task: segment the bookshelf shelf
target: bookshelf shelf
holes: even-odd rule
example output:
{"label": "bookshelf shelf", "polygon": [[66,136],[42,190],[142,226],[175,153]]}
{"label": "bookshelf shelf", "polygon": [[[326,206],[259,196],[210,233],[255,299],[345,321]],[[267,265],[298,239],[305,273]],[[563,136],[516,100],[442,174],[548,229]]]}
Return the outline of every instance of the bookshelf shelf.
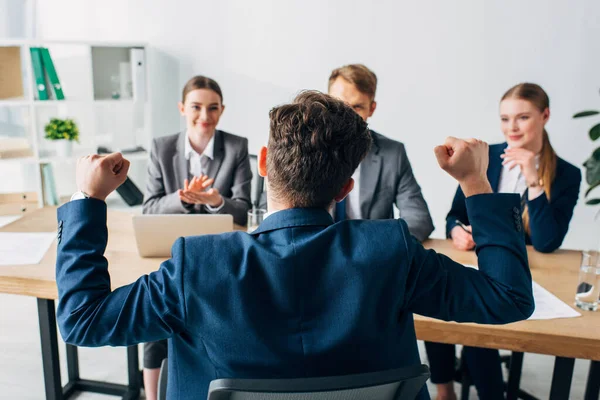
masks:
{"label": "bookshelf shelf", "polygon": [[91,99],[89,100],[32,100],[34,101],[26,100],[0,100],[0,107],[8,107],[37,106],[58,106],[63,105],[65,106],[81,104],[91,104],[108,105],[131,104],[135,103],[133,99],[99,99],[95,100]]}
{"label": "bookshelf shelf", "polygon": [[34,157],[12,157],[10,158],[0,158],[0,164],[34,164],[38,163],[38,159]]}
{"label": "bookshelf shelf", "polygon": [[[135,103],[133,99],[128,99],[110,100],[106,99],[98,100],[88,99],[90,100],[36,100],[32,102],[34,106],[38,107],[51,106],[63,106],[86,105],[91,105],[95,104],[102,105],[110,105],[131,104]],[[29,102],[24,102],[23,105],[29,105]],[[0,106],[2,103],[0,101]]]}
{"label": "bookshelf shelf", "polygon": [[0,100],[0,107],[16,107],[29,106],[31,102],[26,100]]}
{"label": "bookshelf shelf", "polygon": [[[0,161],[2,165],[19,164],[28,171],[35,169],[35,177],[28,172],[28,181],[34,178],[40,206],[46,204],[48,199],[59,198],[74,191],[73,167],[79,157],[94,153],[99,146],[115,149],[150,148],[153,136],[148,84],[147,47],[145,43],[111,42],[52,41],[1,39],[0,50],[11,57],[0,58],[0,68],[13,74],[7,78],[12,82],[21,80],[22,84],[11,85],[10,89],[0,90],[0,141],[26,143],[17,149],[11,148],[12,154],[4,152],[0,145]],[[74,143],[71,155],[67,157],[58,156],[58,144],[45,138],[44,127],[53,118],[74,119],[80,131],[79,143]],[[133,180],[142,186],[145,179],[145,163],[149,157],[146,151],[125,154],[128,159],[137,162],[131,172]],[[45,55],[40,59],[36,56],[38,52]]]}
{"label": "bookshelf shelf", "polygon": [[[54,155],[49,155],[41,157],[36,161],[40,164],[72,164],[76,162],[79,158],[87,155],[96,153],[95,149],[89,149],[89,151],[78,151],[76,155],[73,155],[69,157],[61,157]],[[123,154],[126,159],[130,161],[147,161],[149,156],[147,152],[137,152],[133,153],[125,153]]]}

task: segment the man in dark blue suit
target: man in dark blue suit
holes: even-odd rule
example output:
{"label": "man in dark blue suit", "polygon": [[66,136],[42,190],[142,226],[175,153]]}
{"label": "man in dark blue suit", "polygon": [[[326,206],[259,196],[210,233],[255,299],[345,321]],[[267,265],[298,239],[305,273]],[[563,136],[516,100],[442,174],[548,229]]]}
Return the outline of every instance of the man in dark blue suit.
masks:
{"label": "man in dark blue suit", "polygon": [[[385,370],[420,363],[413,323],[413,313],[446,320],[499,324],[525,319],[534,311],[532,289],[523,234],[514,215],[519,206],[519,195],[493,194],[485,174],[488,162],[487,144],[473,139],[466,141],[451,138],[434,150],[440,166],[456,178],[462,187],[477,244],[479,270],[470,269],[430,250],[426,250],[409,232],[404,220],[350,220],[334,223],[328,211],[353,189],[351,176],[369,149],[371,137],[363,119],[345,104],[319,92],[303,92],[292,103],[275,108],[270,113],[270,136],[267,148],[260,149],[259,170],[267,179],[270,214],[253,234],[239,232],[178,239],[173,246],[171,259],[162,263],[159,270],[111,292],[107,261],[103,256],[107,238],[105,197],[125,180],[129,164],[120,154],[84,157],[77,165],[77,182],[83,199],[69,202],[57,211],[62,233],[57,250],[58,323],[65,342],[81,346],[122,346],[169,338],[169,396],[180,399],[205,398],[210,380],[221,378],[279,378],[329,376]],[[429,398],[425,387],[419,398]]]}

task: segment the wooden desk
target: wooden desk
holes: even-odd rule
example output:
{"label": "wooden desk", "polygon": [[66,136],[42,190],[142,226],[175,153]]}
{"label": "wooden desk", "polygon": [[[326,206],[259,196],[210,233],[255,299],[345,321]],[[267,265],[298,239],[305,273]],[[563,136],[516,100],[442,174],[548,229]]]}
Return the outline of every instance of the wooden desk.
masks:
{"label": "wooden desk", "polygon": [[[554,398],[567,398],[575,358],[594,360],[588,381],[588,391],[592,399],[598,399],[600,380],[600,312],[587,312],[579,310],[583,317],[576,318],[539,321],[525,321],[501,326],[449,323],[415,315],[415,325],[418,339],[423,340],[511,350],[516,351],[512,366],[519,367],[519,355],[524,352],[545,354],[557,356],[553,381],[558,388]],[[11,266],[0,268],[0,293],[18,294],[37,297],[41,323],[43,317],[56,337],[56,322],[47,320],[54,317],[54,299],[58,298],[55,277],[56,244],[47,253],[39,265]],[[140,276],[159,269],[162,259],[140,258],[137,253],[130,214],[108,210],[109,241],[106,252],[113,288],[133,282]],[[552,254],[542,254],[529,249],[530,266],[534,280],[568,304],[572,306],[578,279],[578,270],[581,252],[562,250]],[[5,232],[56,231],[56,207],[47,207],[26,214],[19,220],[0,229]],[[474,252],[463,252],[452,249],[450,242],[445,240],[429,240],[424,245],[463,263],[477,264]],[[136,385],[132,367],[130,371],[130,388]],[[518,388],[518,375],[508,382]],[[46,339],[42,331],[42,346]],[[56,379],[56,374],[45,379]],[[77,362],[76,357],[68,361]],[[44,361],[44,371],[48,367]],[[60,371],[57,378],[60,384]],[[567,397],[563,397],[565,389]]]}
{"label": "wooden desk", "polygon": [[[78,392],[86,391],[116,396],[120,396],[124,400],[139,399],[141,384],[141,376],[139,368],[138,346],[129,346],[127,350],[129,384],[125,385],[80,379],[77,347],[66,344],[68,382],[66,386],[62,387],[59,359],[57,329],[54,300],[58,298],[55,279],[56,245],[55,241],[39,264],[31,265],[5,266],[0,267],[0,293],[20,294],[37,298],[46,400],[68,399]],[[113,279],[113,288],[134,281],[135,277],[151,271],[158,268],[159,264],[158,260],[142,259],[137,255],[130,214],[124,213],[109,212],[110,238],[107,251],[111,264],[111,274],[115,275]],[[56,207],[45,207],[24,214],[21,219],[0,228],[0,232],[55,232],[57,228]]]}
{"label": "wooden desk", "polygon": [[[547,320],[523,321],[506,325],[485,325],[449,323],[419,316],[415,316],[415,326],[419,339],[445,343],[459,343],[472,346],[512,350],[574,358],[600,360],[600,312],[587,312],[579,309],[574,306],[581,254],[579,251],[560,250],[552,254],[541,254],[528,247],[528,253],[531,273],[535,281],[582,314],[583,317]],[[448,256],[458,262],[477,265],[477,259],[474,252],[465,252],[453,249],[450,241],[442,240],[428,240],[424,245]]]}
{"label": "wooden desk", "polygon": [[[568,398],[570,389],[575,358],[594,360],[591,366],[586,391],[585,400],[598,400],[600,388],[600,312],[591,312],[580,310],[574,306],[574,299],[581,259],[581,251],[559,250],[551,254],[545,254],[534,251],[532,247],[528,245],[528,254],[532,279],[583,315],[577,318],[525,321],[504,325],[490,325],[450,323],[415,315],[415,327],[417,336],[420,340],[508,350],[513,350],[507,392],[507,400],[516,399],[520,381],[520,374],[523,361],[523,353],[536,353],[556,356],[550,399]],[[454,249],[450,241],[444,240],[428,240],[423,245],[446,255],[458,262],[465,264],[477,265],[477,258],[474,252],[465,252]]]}

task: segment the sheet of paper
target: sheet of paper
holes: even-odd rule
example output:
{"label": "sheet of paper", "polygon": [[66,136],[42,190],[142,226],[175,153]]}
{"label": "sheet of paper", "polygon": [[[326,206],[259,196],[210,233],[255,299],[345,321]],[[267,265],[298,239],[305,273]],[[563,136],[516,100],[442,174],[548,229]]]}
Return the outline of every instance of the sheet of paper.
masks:
{"label": "sheet of paper", "polygon": [[11,223],[21,218],[21,215],[9,215],[7,216],[0,216],[0,227],[2,227]]}
{"label": "sheet of paper", "polygon": [[[532,320],[539,320],[578,317],[582,315],[557,297],[534,281],[532,284],[535,304],[535,312],[527,319]],[[478,266],[467,264],[463,264],[464,266],[469,268],[478,269]]]}
{"label": "sheet of paper", "polygon": [[582,315],[537,283],[533,281],[533,293],[535,301],[535,310],[528,320],[541,320],[546,319],[569,318],[578,317]]}
{"label": "sheet of paper", "polygon": [[56,237],[56,233],[51,232],[35,233],[24,233],[0,232],[0,266],[5,265],[17,265],[38,264],[42,259],[45,254]]}

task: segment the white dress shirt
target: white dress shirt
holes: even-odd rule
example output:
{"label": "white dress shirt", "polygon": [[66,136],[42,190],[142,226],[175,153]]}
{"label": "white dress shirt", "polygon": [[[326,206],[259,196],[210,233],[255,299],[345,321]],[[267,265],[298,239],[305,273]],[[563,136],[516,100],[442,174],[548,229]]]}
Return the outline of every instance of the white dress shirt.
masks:
{"label": "white dress shirt", "polygon": [[352,176],[354,180],[354,186],[352,190],[348,195],[346,199],[346,215],[347,219],[361,219],[360,200],[360,165],[359,165]]}
{"label": "white dress shirt", "polygon": [[[189,132],[186,133],[187,138],[184,149],[185,157],[189,163],[189,171],[192,176],[206,175],[207,171],[205,166],[209,161],[214,159],[214,133],[213,135],[207,144],[202,154],[200,154],[194,150],[191,144],[189,136]],[[207,210],[212,213],[218,212],[224,205],[224,200],[221,205],[217,207],[212,207],[207,204],[204,205]]]}
{"label": "white dress shirt", "polygon": [[[515,193],[521,196],[524,194],[527,189],[527,182],[521,172],[521,169],[518,165],[510,170],[508,165],[504,165],[502,168],[499,180],[497,193]],[[536,169],[539,169],[539,155],[536,155]],[[540,196],[545,191],[541,191],[533,198],[529,198],[532,200]]]}
{"label": "white dress shirt", "polygon": [[185,154],[185,158],[189,161],[189,170],[192,176],[199,176],[207,173],[202,166],[202,157],[206,157],[211,160],[215,159],[214,158],[214,134],[207,144],[202,154],[197,153],[193,148],[190,141],[189,137],[189,133],[186,133],[187,139],[185,142],[185,146],[184,150]]}
{"label": "white dress shirt", "polygon": [[[352,176],[354,180],[354,186],[352,190],[348,195],[345,200],[346,215],[346,219],[361,219],[360,202],[360,165],[359,165]],[[330,213],[335,221],[335,212],[336,204],[332,208]]]}

